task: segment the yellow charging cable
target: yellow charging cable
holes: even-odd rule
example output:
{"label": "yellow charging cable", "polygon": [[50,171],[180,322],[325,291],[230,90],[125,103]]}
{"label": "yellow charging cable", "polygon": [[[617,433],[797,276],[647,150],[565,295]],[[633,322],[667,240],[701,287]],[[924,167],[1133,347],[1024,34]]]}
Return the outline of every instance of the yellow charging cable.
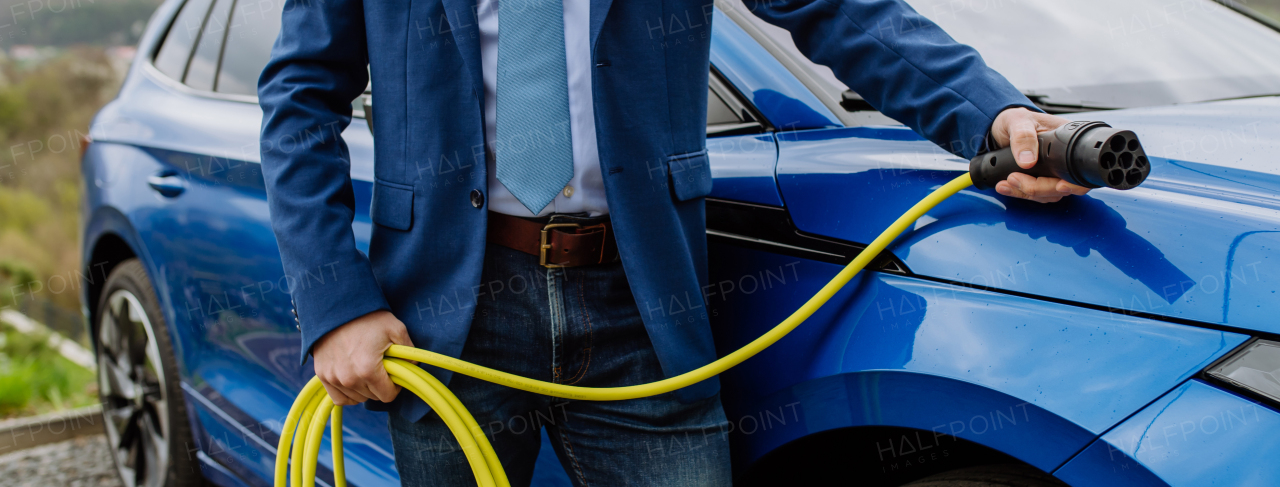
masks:
{"label": "yellow charging cable", "polygon": [[[475,420],[457,398],[437,379],[409,361],[433,365],[458,373],[521,390],[562,398],[601,401],[625,400],[653,396],[673,391],[705,380],[739,364],[780,340],[814,313],[915,221],[939,203],[973,183],[967,172],[932,192],[917,203],[888,227],[817,293],[786,319],[766,333],[745,346],[707,365],[680,375],[651,383],[620,387],[598,388],[572,386],[539,381],[492,369],[426,350],[394,345],[387,351],[384,366],[394,382],[422,399],[440,416],[454,435],[467,458],[480,487],[509,487],[506,475],[488,439]],[[313,377],[298,395],[285,421],[277,450],[275,477],[275,487],[313,487],[321,441],[326,423],[332,423],[331,446],[335,487],[346,487],[341,435],[341,408],[335,406],[317,378]],[[300,445],[295,445],[295,437],[300,438]]]}

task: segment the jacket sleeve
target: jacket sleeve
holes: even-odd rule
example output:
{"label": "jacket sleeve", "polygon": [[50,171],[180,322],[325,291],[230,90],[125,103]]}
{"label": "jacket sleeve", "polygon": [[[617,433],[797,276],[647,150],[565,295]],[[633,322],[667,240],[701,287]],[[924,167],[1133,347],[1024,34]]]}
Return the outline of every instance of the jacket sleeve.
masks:
{"label": "jacket sleeve", "polygon": [[881,112],[903,123],[945,149],[959,156],[970,158],[985,150],[987,135],[994,118],[1005,108],[1020,106],[1036,111],[1041,111],[1002,76],[987,66],[975,49],[954,40],[938,26],[900,0],[770,0],[746,3],[755,15],[790,32],[797,48],[813,62],[830,67],[838,78]]}
{"label": "jacket sleeve", "polygon": [[368,82],[366,37],[361,0],[287,0],[284,6],[280,33],[272,48],[270,60],[258,80],[259,103],[263,111],[260,153],[272,227],[277,241],[302,336],[301,361],[305,362],[314,342],[328,332],[364,314],[389,307],[366,256],[356,248],[352,224],[355,212],[348,149],[340,135],[351,121],[351,102],[362,93]]}

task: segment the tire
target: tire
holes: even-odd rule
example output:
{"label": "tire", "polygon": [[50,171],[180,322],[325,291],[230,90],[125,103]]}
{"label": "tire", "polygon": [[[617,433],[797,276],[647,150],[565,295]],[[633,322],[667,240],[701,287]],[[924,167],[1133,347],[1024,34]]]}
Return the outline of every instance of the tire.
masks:
{"label": "tire", "polygon": [[1026,465],[1008,464],[1001,464],[964,468],[950,471],[924,478],[904,485],[904,487],[1066,487],[1067,484],[1035,468]]}
{"label": "tire", "polygon": [[98,303],[93,330],[98,362],[99,397],[103,406],[104,426],[114,462],[126,487],[194,487],[204,484],[194,453],[195,445],[182,394],[176,360],[166,324],[151,283],[141,262],[134,258],[123,262],[113,269],[106,281]]}

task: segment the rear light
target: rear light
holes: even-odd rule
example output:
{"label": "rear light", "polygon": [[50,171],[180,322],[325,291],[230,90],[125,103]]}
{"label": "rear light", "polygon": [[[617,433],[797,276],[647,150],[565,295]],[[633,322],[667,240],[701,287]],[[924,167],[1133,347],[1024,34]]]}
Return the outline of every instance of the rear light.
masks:
{"label": "rear light", "polygon": [[83,160],[87,152],[89,145],[93,142],[92,137],[88,134],[81,134],[79,140],[80,146],[81,160]]}

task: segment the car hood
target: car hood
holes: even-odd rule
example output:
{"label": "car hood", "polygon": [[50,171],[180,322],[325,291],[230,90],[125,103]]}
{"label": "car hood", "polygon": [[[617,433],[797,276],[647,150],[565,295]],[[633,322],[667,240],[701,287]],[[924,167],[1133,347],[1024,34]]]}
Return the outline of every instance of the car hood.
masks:
{"label": "car hood", "polygon": [[[1127,191],[1101,189],[1054,204],[1039,204],[1006,198],[991,191],[966,190],[935,208],[890,248],[915,275],[1180,322],[1212,324],[1232,329],[1280,333],[1280,148],[1280,97],[1077,114],[1072,119],[1097,120],[1137,132],[1152,162],[1152,175],[1141,187]],[[802,231],[866,243],[910,205],[966,167],[967,162],[941,152],[927,142],[903,136],[904,129],[856,128],[832,130],[841,134],[780,136],[779,186],[794,221]]]}
{"label": "car hood", "polygon": [[[1132,129],[1138,134],[1147,152],[1163,158],[1242,170],[1239,174],[1258,173],[1280,176],[1280,96],[1274,96],[1226,101],[1077,114],[1072,119],[1101,119],[1114,126]],[[1279,193],[1273,185],[1268,190],[1269,198],[1275,199]]]}

